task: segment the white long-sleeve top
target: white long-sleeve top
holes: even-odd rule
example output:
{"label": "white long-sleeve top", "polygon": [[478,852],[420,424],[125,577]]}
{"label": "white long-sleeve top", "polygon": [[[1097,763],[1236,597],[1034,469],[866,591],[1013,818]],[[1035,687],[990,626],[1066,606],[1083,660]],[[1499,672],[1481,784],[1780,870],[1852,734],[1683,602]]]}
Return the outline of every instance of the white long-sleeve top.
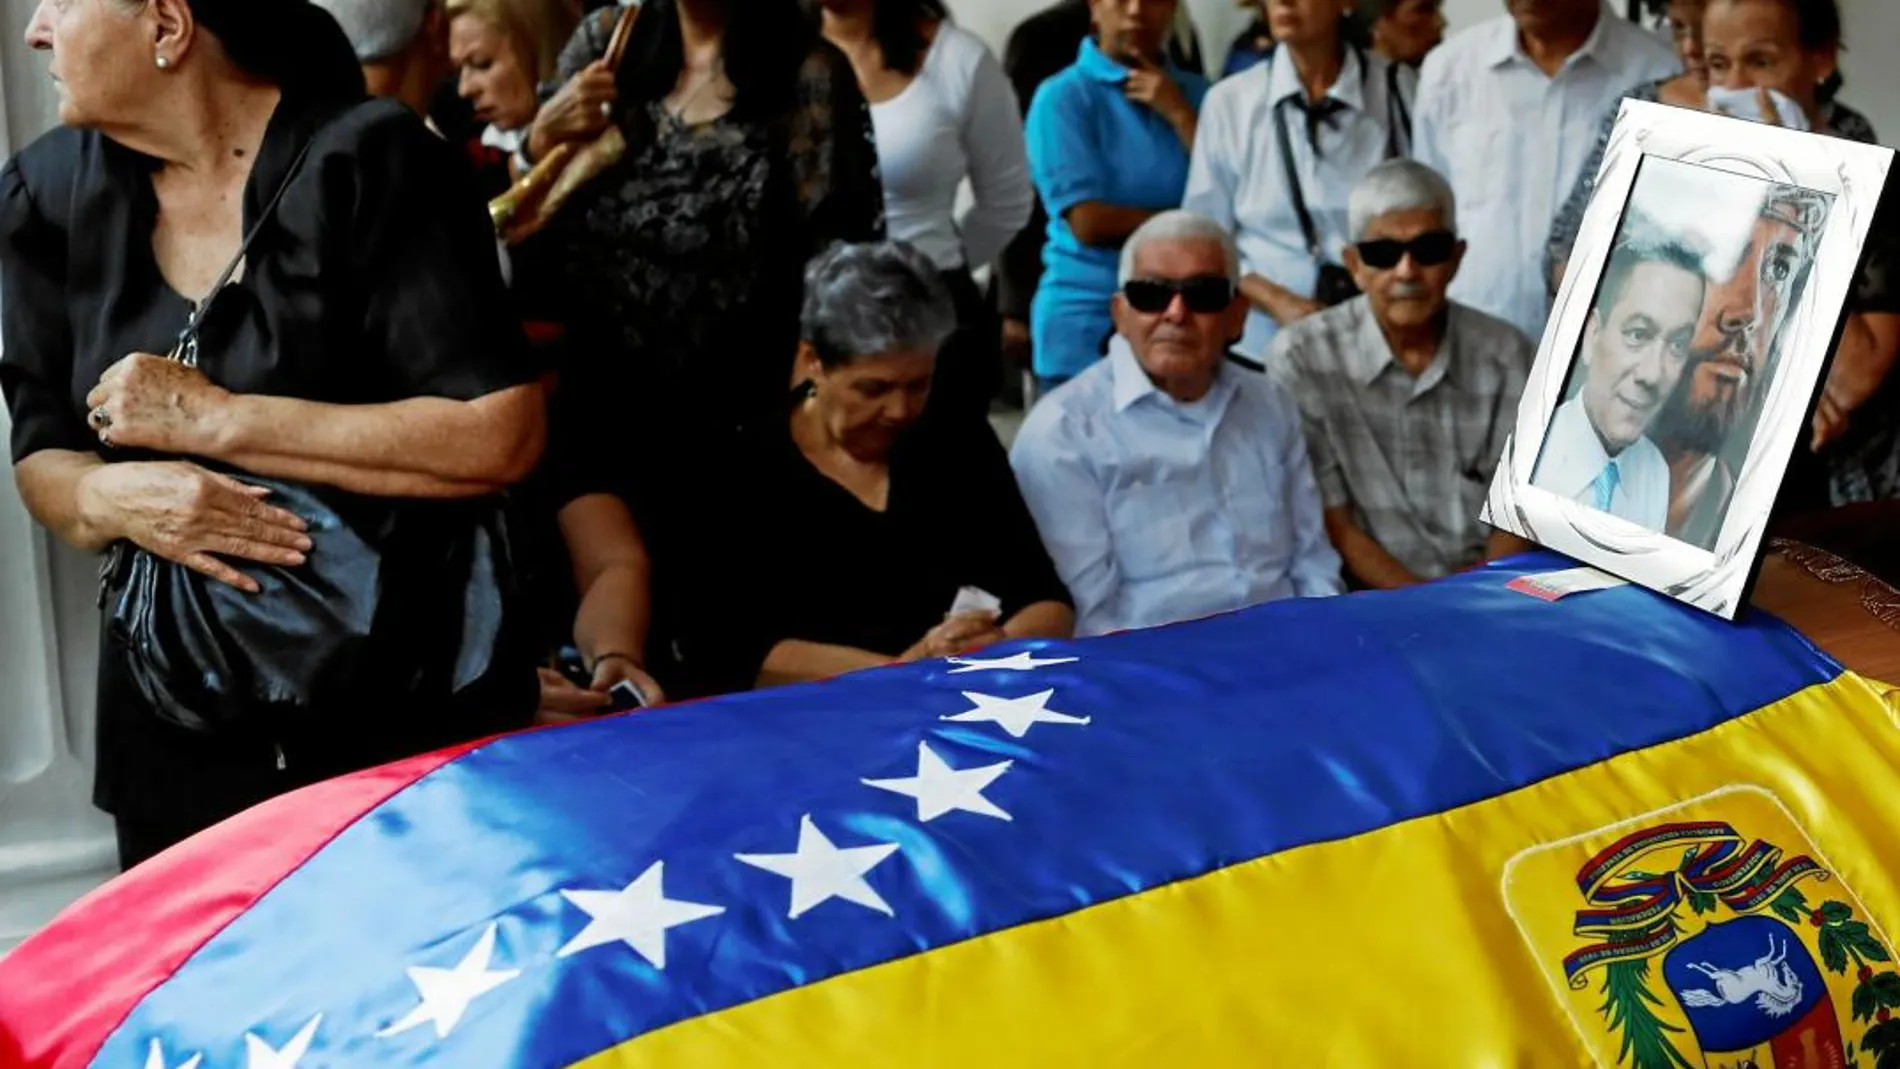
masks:
{"label": "white long-sleeve top", "polygon": [[[1020,110],[1011,86],[999,63],[979,38],[947,22],[940,26],[914,80],[898,95],[871,108],[885,200],[887,233],[915,245],[942,269],[991,263],[1029,219],[1034,196],[1028,170]],[[973,187],[974,203],[958,220],[955,210],[959,186],[967,175]]]}

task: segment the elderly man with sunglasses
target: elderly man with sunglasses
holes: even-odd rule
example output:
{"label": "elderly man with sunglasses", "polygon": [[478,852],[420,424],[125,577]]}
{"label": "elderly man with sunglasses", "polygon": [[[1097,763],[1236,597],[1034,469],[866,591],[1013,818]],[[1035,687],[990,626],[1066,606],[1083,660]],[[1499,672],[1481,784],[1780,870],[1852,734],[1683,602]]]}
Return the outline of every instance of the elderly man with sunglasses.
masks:
{"label": "elderly man with sunglasses", "polygon": [[1012,448],[1011,465],[1047,548],[1075,601],[1079,633],[1090,634],[1165,624],[1284,598],[1342,593],[1339,558],[1328,542],[1296,406],[1270,380],[1227,355],[1244,324],[1248,303],[1238,294],[1239,258],[1232,237],[1212,219],[1172,210],[1150,218],[1123,245],[1108,356],[1046,396],[1030,412]]}
{"label": "elderly man with sunglasses", "polygon": [[1414,160],[1394,159],[1372,169],[1350,193],[1347,265],[1364,295],[1302,321],[1279,334],[1267,359],[1269,373],[1298,403],[1325,511],[1325,526],[1355,585],[1389,590],[1448,574],[1522,545],[1509,535],[1491,532],[1476,519],[1515,417],[1534,352],[1531,342],[1509,323],[1446,299],[1466,247],[1457,236],[1453,194],[1442,176]]}

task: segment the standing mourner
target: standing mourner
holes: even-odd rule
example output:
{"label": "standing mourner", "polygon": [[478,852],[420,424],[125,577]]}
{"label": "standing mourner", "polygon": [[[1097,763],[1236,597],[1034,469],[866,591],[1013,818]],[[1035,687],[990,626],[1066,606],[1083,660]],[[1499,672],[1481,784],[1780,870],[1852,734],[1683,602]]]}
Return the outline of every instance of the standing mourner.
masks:
{"label": "standing mourner", "polygon": [[[466,170],[405,104],[368,100],[356,58],[333,18],[303,0],[78,0],[40,4],[27,33],[31,46],[51,52],[63,126],[16,154],[0,173],[0,298],[6,309],[0,377],[11,417],[15,477],[31,514],[70,545],[113,554],[102,592],[114,609],[100,652],[97,803],[116,818],[121,861],[128,866],[258,801],[318,780],[527,723],[534,702],[530,652],[510,639],[505,601],[463,607],[474,564],[444,564],[443,550],[478,545],[493,496],[536,464],[544,432],[544,398],[502,286],[492,231]],[[128,642],[127,629],[199,623],[149,599],[126,575],[198,590],[212,627],[181,661],[155,670],[152,647]],[[403,614],[402,643],[377,630],[356,647],[335,614],[366,606]],[[448,677],[466,628],[490,631],[484,674]],[[358,560],[383,577],[376,592],[354,588]],[[178,362],[164,358],[188,323],[197,331]],[[320,679],[292,678],[328,653]],[[125,603],[161,617],[121,619]]]}
{"label": "standing mourner", "polygon": [[1177,0],[1127,6],[1119,0],[1091,0],[1096,36],[1083,41],[1075,62],[1038,90],[1026,123],[1031,173],[1050,218],[1042,278],[1031,308],[1035,374],[1045,390],[1066,381],[1099,358],[1110,332],[1109,301],[1116,288],[1117,251],[1126,237],[1151,216],[1178,205],[1185,186],[1200,102],[1208,87],[1204,78],[1164,63],[1163,44]]}
{"label": "standing mourner", "polygon": [[1543,273],[1545,237],[1589,154],[1603,111],[1631,86],[1671,76],[1679,70],[1675,55],[1652,35],[1606,9],[1602,0],[1508,0],[1508,12],[1457,34],[1430,54],[1422,68],[1414,117],[1415,157],[1449,179],[1468,233],[1494,235],[1497,240],[1474,244],[1450,293],[1452,299],[1508,321],[1529,337],[1541,337],[1550,306]]}

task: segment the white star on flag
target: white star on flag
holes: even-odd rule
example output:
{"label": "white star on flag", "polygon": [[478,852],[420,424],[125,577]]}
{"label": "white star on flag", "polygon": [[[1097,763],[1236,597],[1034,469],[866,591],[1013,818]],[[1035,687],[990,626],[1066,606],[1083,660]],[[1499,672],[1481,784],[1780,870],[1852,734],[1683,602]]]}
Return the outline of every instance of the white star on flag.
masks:
{"label": "white star on flag", "polygon": [[[144,1069],[172,1069],[164,1053],[161,1041],[155,1038],[151,1040]],[[179,1065],[175,1069],[197,1069],[202,1059],[202,1053],[194,1055]]]}
{"label": "white star on flag", "polygon": [[1074,725],[1088,725],[1091,721],[1089,717],[1078,717],[1048,709],[1046,704],[1056,691],[1050,689],[1026,697],[1003,698],[971,692],[963,692],[963,697],[974,703],[975,707],[965,712],[939,718],[945,721],[969,723],[994,722],[1015,739],[1024,737],[1032,726],[1040,723]]}
{"label": "white star on flag", "polygon": [[975,658],[953,657],[947,658],[948,662],[959,666],[950,670],[948,674],[955,674],[988,670],[1031,671],[1044,666],[1058,665],[1077,662],[1080,658],[1070,657],[1038,658],[1032,652],[1025,651],[1000,658]]}
{"label": "white star on flag", "polygon": [[411,967],[406,970],[423,1002],[406,1017],[377,1034],[384,1037],[397,1035],[426,1023],[433,1023],[438,1040],[447,1038],[476,998],[519,976],[521,970],[490,970],[489,966],[495,947],[498,924],[491,922],[473,947],[454,968]]}
{"label": "white star on flag", "polygon": [[947,813],[959,810],[1012,821],[1011,815],[988,800],[981,792],[1012,766],[1011,760],[983,767],[960,770],[952,768],[923,742],[918,744],[918,770],[914,777],[899,779],[863,779],[866,785],[916,798],[918,819],[925,823]]}
{"label": "white star on flag", "polygon": [[311,1018],[286,1046],[280,1049],[271,1047],[253,1031],[245,1035],[247,1056],[246,1063],[247,1069],[298,1069],[298,1063],[307,1052],[316,1034],[322,1015],[318,1014]]}
{"label": "white star on flag", "polygon": [[665,898],[663,891],[663,862],[656,861],[622,891],[561,890],[564,898],[591,918],[586,926],[556,953],[561,958],[608,943],[623,942],[656,969],[665,968],[666,932],[670,928],[725,912],[722,907]]}
{"label": "white star on flag", "polygon": [[810,814],[801,816],[798,844],[791,854],[735,854],[738,861],[791,879],[790,919],[794,919],[835,896],[894,917],[894,911],[862,877],[900,848],[896,843],[881,843],[866,847],[838,848],[813,824]]}

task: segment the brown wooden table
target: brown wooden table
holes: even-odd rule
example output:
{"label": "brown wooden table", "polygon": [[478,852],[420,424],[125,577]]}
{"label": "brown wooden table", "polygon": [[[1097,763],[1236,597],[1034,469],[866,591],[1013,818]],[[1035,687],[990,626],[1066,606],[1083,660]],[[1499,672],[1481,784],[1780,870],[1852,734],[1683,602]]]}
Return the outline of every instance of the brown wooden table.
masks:
{"label": "brown wooden table", "polygon": [[[1900,590],[1844,557],[1804,542],[1776,538],[1767,551],[1752,603],[1791,624],[1848,668],[1868,678],[1900,686]],[[1888,552],[1900,538],[1898,532],[1880,548]],[[1866,533],[1856,527],[1856,538]]]}

